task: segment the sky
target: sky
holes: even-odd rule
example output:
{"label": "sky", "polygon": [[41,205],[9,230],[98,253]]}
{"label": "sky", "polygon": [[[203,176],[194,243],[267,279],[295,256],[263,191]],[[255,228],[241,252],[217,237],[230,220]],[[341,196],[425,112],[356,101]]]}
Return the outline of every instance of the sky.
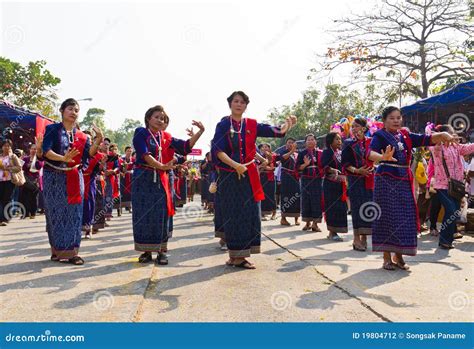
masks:
{"label": "sky", "polygon": [[[80,102],[82,117],[90,107],[106,109],[106,126],[117,129],[126,117],[142,121],[147,108],[158,104],[163,105],[171,120],[169,130],[177,138],[186,138],[185,130],[193,120],[203,121],[207,129],[196,147],[206,151],[213,136],[216,123],[229,113],[226,99],[234,90],[244,90],[251,99],[245,115],[263,121],[271,108],[294,103],[311,83],[307,79],[310,69],[316,66],[317,54],[323,54],[331,44],[331,38],[326,29],[334,28],[332,22],[336,18],[373,7],[374,2],[357,0],[307,1],[226,0],[222,1],[70,2],[12,2],[0,1],[0,55],[23,64],[37,60],[47,60],[47,69],[62,80],[56,91],[60,101],[70,97],[78,99],[90,98],[94,100]],[[332,79],[344,81],[344,76],[336,76]]]}

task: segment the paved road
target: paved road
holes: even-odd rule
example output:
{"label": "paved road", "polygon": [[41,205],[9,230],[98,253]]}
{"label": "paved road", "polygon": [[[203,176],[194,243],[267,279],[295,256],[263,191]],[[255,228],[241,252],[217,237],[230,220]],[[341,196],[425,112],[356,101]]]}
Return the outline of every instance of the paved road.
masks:
{"label": "paved road", "polygon": [[406,260],[411,266],[410,274],[399,270],[392,272],[381,270],[381,254],[361,253],[352,250],[350,233],[341,244],[325,239],[327,232],[315,233],[302,232],[300,226],[280,227],[277,221],[263,222],[262,254],[251,257],[259,269],[251,271],[239,270],[225,266],[226,254],[220,251],[213,233],[212,216],[202,212],[198,203],[177,211],[174,237],[170,245],[170,266],[141,265],[137,261],[138,253],[134,252],[131,225],[131,214],[125,213],[122,217],[113,219],[110,226],[90,240],[83,240],[80,255],[87,261],[83,267],[50,262],[48,242],[44,227],[44,216],[33,220],[14,220],[6,227],[0,227],[1,321],[200,321],[264,321],[275,322],[298,321],[375,321],[473,321],[473,263],[474,237],[468,236],[456,244],[456,249],[448,252],[436,249],[437,241],[428,235],[419,239],[419,254]]}

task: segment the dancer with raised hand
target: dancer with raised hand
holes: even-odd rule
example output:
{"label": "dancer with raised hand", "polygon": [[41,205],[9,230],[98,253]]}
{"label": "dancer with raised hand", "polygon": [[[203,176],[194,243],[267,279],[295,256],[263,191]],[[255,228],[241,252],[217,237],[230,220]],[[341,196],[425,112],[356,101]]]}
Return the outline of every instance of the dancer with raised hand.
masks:
{"label": "dancer with raised hand", "polygon": [[166,239],[168,232],[169,216],[174,214],[173,200],[167,171],[174,169],[174,159],[164,164],[162,155],[168,152],[168,148],[173,148],[175,152],[185,155],[191,152],[193,147],[204,131],[203,124],[194,120],[192,124],[200,130],[186,141],[172,137],[170,133],[162,130],[169,119],[163,107],[158,105],[147,110],[145,114],[145,127],[136,128],[133,140],[133,145],[136,151],[136,158],[132,181],[132,208],[133,232],[136,251],[144,252],[139,257],[139,263],[147,263],[152,261],[152,252],[158,252],[157,263],[159,263],[163,243]]}
{"label": "dancer with raised hand", "polygon": [[374,177],[373,170],[374,170],[373,163],[367,159],[371,138],[365,136],[367,129],[367,120],[363,118],[355,118],[351,126],[352,132],[352,137],[344,141],[342,152],[342,162],[344,171],[348,176],[348,194],[351,205],[352,224],[354,233],[353,249],[357,251],[366,251],[367,247],[367,236],[372,234],[372,227],[371,204],[373,200]]}
{"label": "dancer with raised hand", "polygon": [[394,270],[398,268],[405,270],[409,269],[404,260],[403,255],[417,255],[417,234],[419,226],[416,204],[412,184],[413,175],[409,167],[413,148],[446,142],[457,141],[455,137],[446,132],[434,133],[432,135],[414,134],[402,128],[403,119],[399,108],[390,106],[383,110],[382,119],[385,127],[376,132],[373,136],[370,146],[369,160],[380,163],[375,173],[374,204],[375,208],[380,211],[372,225],[372,250],[378,252],[383,252],[383,268],[387,270]]}
{"label": "dancer with raised hand", "polygon": [[265,197],[265,198],[261,203],[261,211],[262,221],[268,221],[267,215],[271,214],[270,220],[276,219],[276,189],[275,170],[277,155],[272,153],[270,144],[264,143],[259,146],[259,151],[262,156],[266,161],[261,163],[259,167],[260,173],[260,181],[261,181]]}
{"label": "dancer with raised hand", "polygon": [[264,199],[264,195],[255,161],[257,137],[283,137],[286,133],[296,122],[296,117],[292,116],[288,117],[284,124],[280,127],[259,123],[254,119],[244,118],[243,115],[249,103],[249,97],[242,91],[235,91],[227,99],[231,114],[223,118],[217,125],[212,144],[212,152],[216,159],[219,170],[219,205],[221,205],[224,225],[225,239],[229,252],[229,259],[226,264],[232,266],[248,269],[255,269],[255,266],[246,259],[253,253],[260,253],[261,235],[260,202]]}
{"label": "dancer with raised hand", "polygon": [[321,223],[323,214],[322,187],[322,179],[323,175],[322,168],[322,151],[318,149],[316,139],[312,133],[305,136],[305,142],[306,148],[298,154],[296,165],[300,173],[301,207],[302,220],[306,223],[302,231],[311,230],[315,232],[321,232],[318,223]]}
{"label": "dancer with raised hand", "polygon": [[66,260],[70,263],[76,265],[84,265],[84,260],[78,255],[81,239],[81,234],[83,210],[84,181],[82,168],[88,164],[89,158],[95,155],[103,138],[102,130],[93,125],[96,138],[92,146],[86,135],[75,126],[79,115],[79,105],[77,101],[71,98],[64,101],[61,105],[60,110],[62,117],[62,122],[49,125],[46,128],[42,146],[42,153],[45,160],[43,179],[45,206],[48,236],[52,251],[51,260],[56,261]]}
{"label": "dancer with raised hand", "polygon": [[343,240],[337,233],[348,233],[347,208],[347,191],[346,178],[342,173],[342,164],[341,153],[342,139],[340,134],[336,132],[331,132],[326,135],[325,143],[327,148],[323,151],[322,158],[322,164],[325,176],[324,175],[323,188],[324,212],[328,231],[329,231],[328,239],[339,242]]}

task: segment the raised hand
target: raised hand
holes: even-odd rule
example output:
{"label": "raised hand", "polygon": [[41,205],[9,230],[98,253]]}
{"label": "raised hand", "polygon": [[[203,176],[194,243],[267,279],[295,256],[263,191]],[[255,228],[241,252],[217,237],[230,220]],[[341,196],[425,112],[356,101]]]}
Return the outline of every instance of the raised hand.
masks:
{"label": "raised hand", "polygon": [[381,153],[382,157],[382,161],[390,161],[395,162],[399,161],[397,159],[393,157],[395,150],[396,149],[389,145],[386,147],[385,152],[382,148]]}
{"label": "raised hand", "polygon": [[291,115],[287,118],[287,122],[288,120],[291,124],[290,128],[291,128],[297,124],[297,117],[295,115]]}
{"label": "raised hand", "polygon": [[202,134],[205,130],[205,127],[204,126],[201,122],[193,120],[192,121],[192,125],[197,127],[200,131]]}
{"label": "raised hand", "polygon": [[104,138],[102,130],[99,128],[94,124],[92,124],[92,128],[95,133],[96,137],[95,142],[97,142],[97,144],[100,144]]}
{"label": "raised hand", "polygon": [[69,163],[70,162],[74,163],[75,161],[73,160],[76,156],[80,154],[79,150],[75,149],[77,148],[71,148],[73,149],[69,149],[63,156],[63,162]]}
{"label": "raised hand", "polygon": [[186,132],[189,137],[193,137],[195,134],[192,127],[191,128],[187,128],[186,131]]}
{"label": "raised hand", "polygon": [[306,166],[310,165],[311,161],[311,158],[310,157],[306,155],[305,157],[304,155],[304,163]]}

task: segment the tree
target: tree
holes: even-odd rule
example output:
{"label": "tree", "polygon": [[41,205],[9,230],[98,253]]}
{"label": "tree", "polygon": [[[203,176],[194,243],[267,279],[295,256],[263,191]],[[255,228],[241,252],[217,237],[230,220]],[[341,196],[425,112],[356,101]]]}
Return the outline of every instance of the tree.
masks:
{"label": "tree", "polygon": [[[351,115],[357,115],[372,116],[377,113],[378,109],[376,101],[379,98],[375,91],[375,87],[371,85],[367,85],[365,95],[361,95],[358,91],[350,90],[346,87],[338,84],[328,84],[322,94],[314,88],[310,88],[304,92],[301,99],[292,105],[273,109],[267,119],[272,124],[282,124],[286,117],[290,114],[298,116],[298,123],[287,135],[299,139],[303,139],[306,134],[312,133],[317,136],[325,134],[329,131],[331,126],[342,118]],[[283,145],[284,139],[273,139],[268,142],[275,148]]]}
{"label": "tree", "polygon": [[141,122],[137,120],[129,118],[126,118],[119,129],[110,133],[110,137],[112,141],[117,144],[120,152],[124,152],[124,147],[132,145],[132,141],[135,129],[141,126]]}
{"label": "tree", "polygon": [[37,111],[46,116],[58,118],[56,105],[57,97],[54,87],[58,85],[61,80],[45,68],[47,62],[41,61],[29,62],[27,66],[22,66],[20,63],[14,62],[4,57],[0,57],[0,98],[8,101],[18,106],[32,110]]}
{"label": "tree", "polygon": [[354,64],[353,76],[357,79],[372,73],[379,81],[392,85],[391,89],[387,91],[387,95],[397,93],[401,96],[407,94],[422,98],[428,97],[431,88],[437,84],[443,84],[450,79],[458,80],[474,76],[473,57],[473,48],[471,36],[474,30],[474,26],[469,20],[470,9],[466,0],[409,0],[405,1],[383,0],[372,13],[356,14],[335,21],[336,29],[331,31],[335,36],[335,42],[340,43],[335,47],[329,47],[324,57],[324,62],[319,69],[313,69],[314,76],[319,76],[324,71],[333,71],[342,65]]}
{"label": "tree", "polygon": [[91,129],[93,124],[94,124],[101,129],[105,133],[107,129],[104,120],[105,110],[98,108],[91,108],[87,111],[86,115],[80,123],[81,129],[85,130],[90,129]]}

